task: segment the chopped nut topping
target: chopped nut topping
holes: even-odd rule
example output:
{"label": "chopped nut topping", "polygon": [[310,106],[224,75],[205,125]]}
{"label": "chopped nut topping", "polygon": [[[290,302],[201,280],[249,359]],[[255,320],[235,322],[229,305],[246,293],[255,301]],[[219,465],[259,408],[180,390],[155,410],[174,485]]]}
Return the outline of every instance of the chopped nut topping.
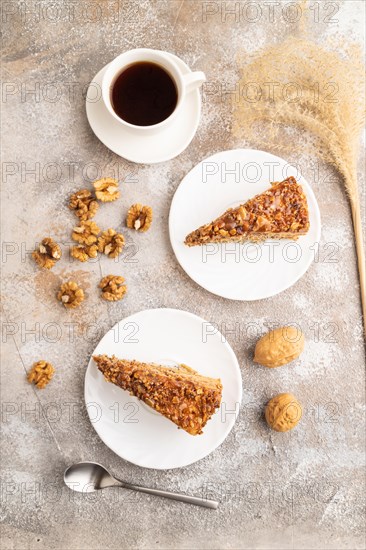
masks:
{"label": "chopped nut topping", "polygon": [[81,262],[84,262],[91,258],[96,258],[98,253],[98,249],[97,244],[93,244],[89,246],[87,245],[79,245],[71,247],[70,255]]}
{"label": "chopped nut topping", "polygon": [[78,286],[76,282],[70,281],[62,284],[60,289],[57,295],[57,299],[67,308],[73,309],[77,307],[81,304],[84,299],[84,291],[80,288]]}
{"label": "chopped nut topping", "polygon": [[71,195],[69,203],[69,208],[75,211],[75,214],[79,217],[81,221],[85,221],[94,217],[99,207],[99,206],[95,198],[90,191],[86,189],[83,189]]}
{"label": "chopped nut topping", "polygon": [[109,229],[106,231],[104,231],[98,239],[98,248],[99,252],[102,252],[107,255],[111,258],[115,258],[121,253],[125,243],[125,240],[122,234],[117,233],[114,229]]}
{"label": "chopped nut topping", "polygon": [[105,276],[100,282],[98,287],[102,289],[102,296],[105,300],[110,301],[117,301],[123,298],[127,291],[127,287],[124,283],[125,281],[124,277],[120,276],[112,275]]}
{"label": "chopped nut topping", "polygon": [[44,238],[38,248],[32,254],[33,258],[39,266],[50,270],[61,257],[61,249],[59,245],[51,238]]}
{"label": "chopped nut topping", "polygon": [[115,384],[140,399],[190,434],[197,435],[202,433],[202,429],[220,405],[222,394],[222,385],[221,380],[202,376],[191,368],[181,364],[178,368],[159,365],[151,363],[142,363],[134,360],[118,359],[113,356],[100,355],[93,358],[106,380]]}
{"label": "chopped nut topping", "polygon": [[200,227],[188,235],[185,240],[185,245],[194,246],[207,242],[242,241],[247,239],[259,241],[268,238],[288,238],[295,239],[299,236],[307,233],[310,225],[308,209],[306,197],[301,186],[297,183],[295,177],[290,177],[283,181],[273,183],[271,188],[249,200],[243,205],[229,209],[221,216],[209,224]]}
{"label": "chopped nut topping", "polygon": [[126,220],[126,224],[128,228],[134,229],[138,231],[143,232],[147,231],[151,225],[153,214],[152,208],[149,206],[143,206],[142,204],[136,203],[131,206],[128,212]]}
{"label": "chopped nut topping", "polygon": [[55,371],[51,363],[49,363],[43,360],[37,361],[39,362],[34,363],[32,367],[27,374],[27,379],[29,383],[33,383],[40,389],[44,389],[47,384],[49,383],[53,376]]}
{"label": "chopped nut topping", "polygon": [[97,242],[97,237],[100,233],[100,229],[95,222],[91,221],[84,221],[81,225],[74,227],[72,235],[72,239],[82,244],[91,245]]}
{"label": "chopped nut topping", "polygon": [[112,178],[103,178],[94,182],[93,185],[95,189],[97,199],[103,202],[110,202],[115,200],[119,198],[120,194],[118,187],[118,181]]}

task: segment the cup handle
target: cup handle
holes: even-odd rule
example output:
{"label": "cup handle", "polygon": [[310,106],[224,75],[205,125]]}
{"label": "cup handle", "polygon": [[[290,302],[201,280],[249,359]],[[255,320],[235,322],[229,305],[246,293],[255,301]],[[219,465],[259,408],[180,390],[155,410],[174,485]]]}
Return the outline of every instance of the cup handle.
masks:
{"label": "cup handle", "polygon": [[186,93],[188,93],[194,90],[199,87],[207,80],[205,74],[201,71],[194,71],[196,72],[191,72],[184,75],[183,78]]}

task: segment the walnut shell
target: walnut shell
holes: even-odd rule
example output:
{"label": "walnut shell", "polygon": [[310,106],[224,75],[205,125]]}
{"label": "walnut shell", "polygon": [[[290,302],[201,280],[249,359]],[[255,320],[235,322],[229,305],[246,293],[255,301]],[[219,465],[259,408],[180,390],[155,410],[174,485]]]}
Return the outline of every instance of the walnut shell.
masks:
{"label": "walnut shell", "polygon": [[290,326],[286,326],[273,330],[264,335],[257,343],[255,349],[254,362],[270,368],[278,367],[286,364],[299,357],[304,348],[304,335],[301,330]]}
{"label": "walnut shell", "polygon": [[302,407],[295,397],[289,393],[283,393],[272,398],[268,403],[265,410],[265,417],[268,425],[274,430],[280,432],[285,432],[294,428],[302,417]]}

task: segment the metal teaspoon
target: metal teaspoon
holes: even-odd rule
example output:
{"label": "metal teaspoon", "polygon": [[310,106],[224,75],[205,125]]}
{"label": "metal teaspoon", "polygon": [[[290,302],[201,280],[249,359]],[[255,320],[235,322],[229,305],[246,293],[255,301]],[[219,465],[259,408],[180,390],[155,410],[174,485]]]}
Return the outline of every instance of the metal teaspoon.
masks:
{"label": "metal teaspoon", "polygon": [[177,500],[183,502],[213,509],[217,509],[219,502],[197,497],[155,489],[147,488],[127,483],[117,479],[110,474],[102,465],[92,462],[80,462],[69,467],[65,470],[64,477],[64,481],[67,486],[74,491],[88,493],[103,489],[109,487],[121,487],[161,497]]}

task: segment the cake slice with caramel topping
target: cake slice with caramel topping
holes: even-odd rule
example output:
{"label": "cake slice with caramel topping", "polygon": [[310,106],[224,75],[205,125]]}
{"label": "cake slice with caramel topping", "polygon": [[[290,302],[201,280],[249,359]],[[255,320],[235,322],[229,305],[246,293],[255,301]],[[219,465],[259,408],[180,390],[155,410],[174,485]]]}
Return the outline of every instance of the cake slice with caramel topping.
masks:
{"label": "cake slice with caramel topping", "polygon": [[219,217],[213,221],[200,227],[187,235],[184,243],[188,246],[193,246],[216,242],[220,243],[227,242],[262,241],[270,238],[279,239],[296,239],[300,236],[306,234],[310,226],[307,200],[303,190],[294,177],[289,177],[281,182],[276,182],[267,190],[235,208],[228,209]]}
{"label": "cake slice with caramel topping", "polygon": [[170,420],[191,435],[201,434],[203,428],[220,405],[222,394],[222,385],[219,379],[202,376],[194,370],[182,363],[178,368],[167,367],[151,363],[144,363],[133,360],[118,359],[114,356],[99,355],[93,357],[99,370],[104,374],[105,380],[114,384],[127,391]]}

